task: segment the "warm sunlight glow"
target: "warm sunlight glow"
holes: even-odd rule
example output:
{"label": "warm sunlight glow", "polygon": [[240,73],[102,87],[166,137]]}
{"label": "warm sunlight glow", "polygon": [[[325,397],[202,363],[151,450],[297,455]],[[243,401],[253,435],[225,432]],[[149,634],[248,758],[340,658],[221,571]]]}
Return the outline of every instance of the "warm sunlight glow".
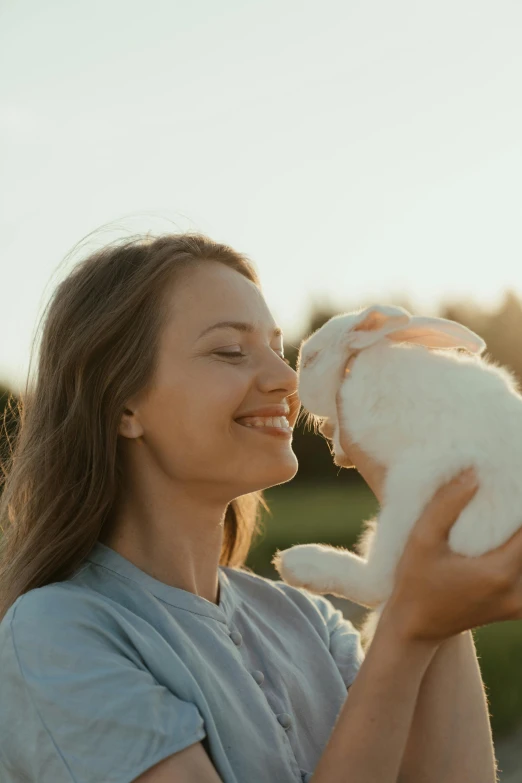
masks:
{"label": "warm sunlight glow", "polygon": [[[0,228],[2,319],[0,377],[16,386],[25,378],[36,320],[62,271],[58,266],[73,244],[107,222],[134,232],[198,229],[247,253],[256,263],[273,316],[288,336],[300,332],[312,301],[325,301],[343,309],[374,301],[405,298],[432,313],[441,299],[466,297],[494,305],[507,287],[522,294],[522,103],[519,99],[522,70],[522,5],[445,1],[435,4],[394,3],[348,4],[334,0],[319,4],[267,0],[263,3],[221,2],[130,4],[121,0],[83,4],[30,0],[23,4],[9,3],[1,10],[0,49],[6,77],[0,87],[0,146],[3,152]],[[99,245],[114,236],[106,229],[96,241]]]}

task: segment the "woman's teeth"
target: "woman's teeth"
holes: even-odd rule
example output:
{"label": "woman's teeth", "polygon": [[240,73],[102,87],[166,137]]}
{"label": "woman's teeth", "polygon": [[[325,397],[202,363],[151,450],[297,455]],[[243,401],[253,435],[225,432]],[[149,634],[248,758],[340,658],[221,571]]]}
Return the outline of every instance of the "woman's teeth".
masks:
{"label": "woman's teeth", "polygon": [[269,427],[290,428],[288,420],[284,415],[279,417],[246,417],[240,420],[240,423],[248,427],[261,427],[265,426]]}

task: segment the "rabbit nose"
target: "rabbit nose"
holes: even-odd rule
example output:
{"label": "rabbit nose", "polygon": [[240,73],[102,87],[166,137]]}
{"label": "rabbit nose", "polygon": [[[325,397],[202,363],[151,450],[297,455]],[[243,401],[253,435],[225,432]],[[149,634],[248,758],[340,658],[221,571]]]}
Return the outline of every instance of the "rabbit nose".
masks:
{"label": "rabbit nose", "polygon": [[352,368],[352,366],[354,362],[357,357],[359,352],[354,352],[349,358],[345,365],[344,372],[345,375],[349,374]]}

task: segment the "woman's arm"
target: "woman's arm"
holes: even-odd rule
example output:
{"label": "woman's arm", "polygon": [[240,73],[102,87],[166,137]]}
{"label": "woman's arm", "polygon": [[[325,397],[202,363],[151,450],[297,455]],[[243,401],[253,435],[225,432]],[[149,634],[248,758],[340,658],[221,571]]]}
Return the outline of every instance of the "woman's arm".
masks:
{"label": "woman's arm", "polygon": [[[396,569],[394,589],[384,608],[371,644],[312,779],[312,783],[425,783],[412,755],[405,759],[408,770],[402,767],[422,682],[437,652],[445,641],[454,642],[459,653],[453,675],[461,680],[460,694],[453,704],[458,710],[455,719],[459,720],[461,708],[483,696],[480,678],[474,680],[468,652],[461,657],[460,642],[453,637],[469,638],[461,633],[491,622],[522,618],[522,528],[501,546],[479,557],[465,557],[455,553],[449,547],[448,536],[453,524],[476,491],[476,486],[462,479],[454,480],[438,490],[413,528]],[[453,747],[453,762],[464,770],[469,760],[468,747],[462,759],[462,746],[456,743]],[[479,782],[493,783],[496,777],[493,765],[479,770]],[[491,748],[491,735],[486,731],[478,751],[487,762]],[[434,735],[431,753],[436,754],[441,739]],[[471,718],[480,724],[480,708]],[[447,655],[451,650],[450,644],[439,655]],[[435,675],[446,659],[441,656]],[[477,746],[477,737],[474,733],[472,745]],[[450,674],[446,692],[451,688]],[[438,687],[436,677],[431,688]],[[416,760],[423,758],[421,749]]]}
{"label": "woman's arm", "polygon": [[469,781],[476,783],[493,783],[496,779],[496,766],[486,698],[471,632],[466,631],[444,641],[437,650],[427,670],[422,682],[402,763],[400,778],[401,783],[458,783]]}
{"label": "woman's arm", "polygon": [[410,641],[400,636],[395,621],[385,610],[377,627],[374,637],[347,697],[326,747],[312,776],[311,783],[397,783],[399,772],[422,679],[438,646],[435,642]]}
{"label": "woman's arm", "polygon": [[407,641],[397,634],[394,619],[383,614],[365,659],[352,686],[329,741],[312,778],[312,783],[424,783],[462,783],[467,780],[476,783],[495,783],[496,769],[486,700],[471,633],[467,631],[446,640],[437,647],[435,643]]}
{"label": "woman's arm", "polygon": [[[395,572],[394,590],[385,607],[373,639],[312,779],[314,783],[423,783],[471,780],[486,783],[497,781],[486,702],[470,629],[496,621],[522,618],[522,528],[504,544],[479,557],[467,558],[452,552],[447,541],[452,525],[476,492],[471,471],[439,489],[412,530]],[[386,471],[352,442],[343,427],[341,407],[338,400],[338,419],[341,426],[340,437],[347,465],[355,465],[380,502]],[[320,430],[329,438],[328,421]],[[431,767],[431,762],[440,764],[436,774]],[[470,758],[470,746],[476,758]]]}

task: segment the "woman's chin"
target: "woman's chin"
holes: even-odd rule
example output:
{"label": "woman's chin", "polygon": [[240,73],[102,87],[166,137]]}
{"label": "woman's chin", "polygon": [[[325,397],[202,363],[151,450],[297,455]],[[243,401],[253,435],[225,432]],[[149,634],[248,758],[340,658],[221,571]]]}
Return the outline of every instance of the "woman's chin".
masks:
{"label": "woman's chin", "polygon": [[286,460],[281,459],[275,460],[268,466],[261,467],[253,475],[253,482],[257,484],[256,489],[266,489],[272,486],[288,482],[294,478],[298,470],[298,461],[293,451],[290,451]]}

